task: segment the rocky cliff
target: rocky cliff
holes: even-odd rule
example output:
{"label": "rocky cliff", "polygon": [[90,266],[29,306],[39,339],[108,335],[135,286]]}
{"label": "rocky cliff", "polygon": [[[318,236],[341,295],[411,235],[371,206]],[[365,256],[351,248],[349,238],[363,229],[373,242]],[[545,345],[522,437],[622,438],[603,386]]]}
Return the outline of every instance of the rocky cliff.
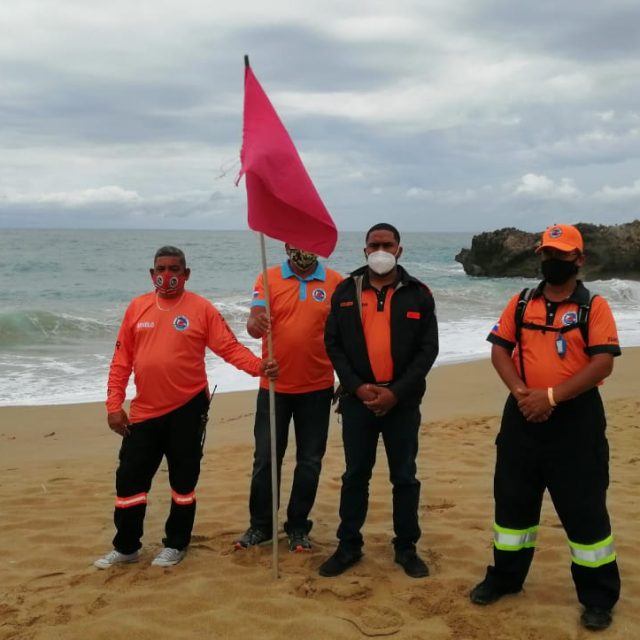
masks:
{"label": "rocky cliff", "polygon": [[[505,228],[494,231],[482,233],[473,237],[470,249],[463,249],[454,259],[462,264],[466,274],[473,276],[500,277],[540,277],[539,257],[533,253],[543,233],[529,233],[513,228]],[[618,278],[640,280],[640,219],[629,223],[609,226],[580,223],[575,225],[580,231],[584,239],[586,262],[581,271],[581,278],[588,280]]]}

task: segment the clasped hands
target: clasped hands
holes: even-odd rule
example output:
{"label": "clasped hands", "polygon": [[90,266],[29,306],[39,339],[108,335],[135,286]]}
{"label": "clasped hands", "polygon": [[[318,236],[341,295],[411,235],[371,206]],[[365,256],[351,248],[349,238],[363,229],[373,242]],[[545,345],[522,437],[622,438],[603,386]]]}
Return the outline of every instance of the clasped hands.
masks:
{"label": "clasped hands", "polygon": [[371,411],[378,417],[384,416],[389,411],[397,404],[397,398],[393,392],[387,387],[374,384],[363,384],[358,387],[356,391],[356,395],[363,403]]}
{"label": "clasped hands", "polygon": [[550,404],[547,389],[521,387],[517,387],[513,393],[519,408],[524,417],[530,422],[539,423],[547,421],[553,412],[553,408]]}

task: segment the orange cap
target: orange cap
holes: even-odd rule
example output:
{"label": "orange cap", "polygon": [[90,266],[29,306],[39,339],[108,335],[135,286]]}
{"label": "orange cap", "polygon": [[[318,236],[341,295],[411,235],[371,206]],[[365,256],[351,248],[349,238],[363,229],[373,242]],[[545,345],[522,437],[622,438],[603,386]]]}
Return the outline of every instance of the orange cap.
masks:
{"label": "orange cap", "polygon": [[583,252],[583,239],[578,229],[574,226],[561,224],[554,224],[546,229],[543,233],[541,243],[534,252],[538,253],[546,248],[553,248],[561,251],[570,252],[577,250],[581,253]]}

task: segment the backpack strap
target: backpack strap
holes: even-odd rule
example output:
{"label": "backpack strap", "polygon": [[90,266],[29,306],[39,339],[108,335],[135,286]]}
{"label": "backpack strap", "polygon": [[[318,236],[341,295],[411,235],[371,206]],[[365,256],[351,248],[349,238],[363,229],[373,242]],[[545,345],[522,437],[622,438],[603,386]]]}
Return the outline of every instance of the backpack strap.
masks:
{"label": "backpack strap", "polygon": [[519,295],[515,311],[515,339],[518,350],[521,376],[526,385],[526,382],[524,368],[524,360],[521,345],[521,339],[523,320],[526,307],[533,295],[535,288],[524,288]]}
{"label": "backpack strap", "polygon": [[521,332],[523,323],[524,313],[527,305],[533,294],[534,289],[524,288],[519,295],[515,311],[515,324],[516,332],[515,339],[516,343],[519,343],[521,338]]}
{"label": "backpack strap", "polygon": [[534,324],[534,323],[524,323],[524,315],[528,302],[532,299],[535,289],[531,289],[525,288],[520,292],[515,312],[515,335],[519,358],[521,376],[526,385],[526,380],[524,368],[524,359],[521,345],[522,329],[523,327],[531,329],[547,331],[554,331],[561,334],[573,329],[579,328],[585,345],[585,350],[588,346],[589,324],[589,316],[592,303],[597,294],[591,296],[587,289],[587,295],[590,296],[588,302],[578,305],[577,320],[575,324],[557,328]]}
{"label": "backpack strap", "polygon": [[587,303],[579,306],[577,323],[581,332],[585,345],[585,350],[588,346],[589,324],[589,314],[594,298],[596,298],[598,294],[593,294]]}

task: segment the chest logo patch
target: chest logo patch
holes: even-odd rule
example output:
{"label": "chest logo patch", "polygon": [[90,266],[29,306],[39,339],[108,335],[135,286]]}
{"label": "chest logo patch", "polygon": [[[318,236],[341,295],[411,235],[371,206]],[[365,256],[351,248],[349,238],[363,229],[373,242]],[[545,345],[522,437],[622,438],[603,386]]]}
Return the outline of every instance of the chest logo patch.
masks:
{"label": "chest logo patch", "polygon": [[187,317],[182,315],[178,315],[173,321],[173,326],[176,330],[181,332],[186,330],[189,325],[189,321]]}
{"label": "chest logo patch", "polygon": [[315,288],[312,292],[312,298],[317,302],[322,302],[326,299],[327,295],[325,290],[321,288]]}
{"label": "chest logo patch", "polygon": [[566,326],[576,324],[578,320],[578,316],[576,311],[567,312],[563,315],[561,320],[563,325]]}

